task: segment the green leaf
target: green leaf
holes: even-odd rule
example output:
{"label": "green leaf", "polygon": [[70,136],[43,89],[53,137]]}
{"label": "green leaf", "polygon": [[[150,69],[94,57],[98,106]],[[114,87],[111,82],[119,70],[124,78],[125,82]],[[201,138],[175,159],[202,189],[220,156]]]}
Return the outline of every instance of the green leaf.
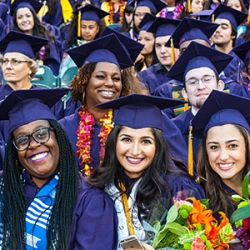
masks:
{"label": "green leaf", "polygon": [[156,231],[160,231],[161,227],[161,225],[160,221],[157,220],[157,222],[156,220],[153,226],[153,227]]}
{"label": "green leaf", "polygon": [[177,235],[182,235],[188,233],[188,229],[186,227],[182,226],[179,224],[175,222],[171,222],[173,223],[168,223],[168,230],[173,233]]}
{"label": "green leaf", "polygon": [[248,199],[249,195],[248,190],[249,185],[249,181],[250,171],[249,171],[244,178],[243,182],[242,183],[242,194],[245,199]]}
{"label": "green leaf", "polygon": [[209,203],[209,199],[202,199],[200,200],[201,204],[202,204],[207,208]]}
{"label": "green leaf", "polygon": [[230,222],[233,223],[234,223],[238,221],[249,217],[250,211],[250,204],[247,205],[236,210],[232,215],[230,219]]}
{"label": "green leaf", "polygon": [[167,224],[172,222],[175,221],[176,217],[177,219],[178,213],[178,208],[176,204],[175,204],[169,209],[168,214],[166,219],[167,223]]}

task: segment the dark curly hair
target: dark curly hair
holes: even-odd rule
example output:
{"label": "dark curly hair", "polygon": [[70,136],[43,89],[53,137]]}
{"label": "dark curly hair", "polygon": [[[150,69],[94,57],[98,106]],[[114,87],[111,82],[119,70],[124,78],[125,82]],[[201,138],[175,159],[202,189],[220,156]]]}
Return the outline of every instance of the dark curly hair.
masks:
{"label": "dark curly hair", "polygon": [[[70,84],[70,87],[72,87],[71,91],[71,97],[73,102],[79,101],[83,102],[83,95],[85,92],[85,90],[91,76],[91,75],[94,71],[97,63],[86,63],[80,68],[79,69],[77,74],[75,75]],[[126,69],[121,71],[122,83],[122,87],[121,96],[124,96],[132,93],[138,93],[142,92],[138,79],[132,75],[130,69]]]}
{"label": "dark curly hair", "polygon": [[[59,161],[59,167],[60,175],[57,187],[55,201],[47,227],[47,249],[67,249],[69,242],[71,227],[78,189],[79,181],[79,176],[72,147],[66,134],[57,121],[49,120],[50,126],[53,127],[58,143],[60,152]],[[27,208],[26,204],[26,200],[23,188],[23,180],[21,166],[17,166],[18,160],[17,150],[15,148],[12,142],[14,138],[13,134],[11,134],[8,140],[4,162],[2,181],[0,187],[0,192],[1,200],[3,203],[1,207],[3,227],[3,249],[25,249],[26,240],[25,235],[25,220]]]}

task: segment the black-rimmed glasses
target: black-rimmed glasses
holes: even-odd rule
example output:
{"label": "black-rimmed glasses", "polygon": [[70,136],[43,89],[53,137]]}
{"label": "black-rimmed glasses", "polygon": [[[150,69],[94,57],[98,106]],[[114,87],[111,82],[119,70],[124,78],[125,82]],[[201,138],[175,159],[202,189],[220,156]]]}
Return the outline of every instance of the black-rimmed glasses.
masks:
{"label": "black-rimmed glasses", "polygon": [[28,135],[22,136],[16,138],[12,141],[15,147],[18,151],[23,151],[27,149],[30,145],[30,141],[32,136],[33,140],[40,144],[46,143],[50,138],[50,130],[53,130],[53,128],[48,127],[44,127],[42,128],[41,128]]}

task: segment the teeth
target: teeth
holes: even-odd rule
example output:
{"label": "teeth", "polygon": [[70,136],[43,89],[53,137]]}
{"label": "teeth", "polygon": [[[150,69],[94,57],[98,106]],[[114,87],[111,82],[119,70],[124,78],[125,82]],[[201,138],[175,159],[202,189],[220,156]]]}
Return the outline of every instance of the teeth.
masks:
{"label": "teeth", "polygon": [[227,163],[229,164],[220,164],[219,163],[220,167],[224,168],[228,168],[228,167],[232,166],[232,163]]}
{"label": "teeth", "polygon": [[102,94],[107,95],[113,95],[113,92],[111,91],[101,91]]}
{"label": "teeth", "polygon": [[137,163],[141,162],[141,159],[133,158],[128,157],[128,159],[130,162]]}
{"label": "teeth", "polygon": [[47,152],[43,153],[37,154],[31,157],[32,160],[38,160],[44,158],[47,154]]}

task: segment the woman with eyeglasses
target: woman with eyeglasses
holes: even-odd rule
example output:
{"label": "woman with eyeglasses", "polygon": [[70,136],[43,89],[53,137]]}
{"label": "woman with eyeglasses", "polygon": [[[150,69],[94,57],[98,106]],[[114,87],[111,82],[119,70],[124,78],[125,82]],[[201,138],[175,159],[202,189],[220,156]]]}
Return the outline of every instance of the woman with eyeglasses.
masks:
{"label": "woman with eyeglasses", "polygon": [[[36,37],[19,32],[15,31],[11,31],[1,40],[0,45],[0,51],[2,54],[0,58],[2,73],[3,71],[3,77],[6,84],[0,86],[0,100],[2,100],[14,90],[32,89],[40,89],[42,88],[36,85],[32,85],[31,80],[36,73],[39,65],[36,60],[37,53],[43,45],[47,43],[47,40],[39,37]],[[52,109],[57,119],[63,118],[63,106],[60,100]],[[0,137],[2,137],[4,142],[7,142],[8,137],[8,133],[7,131],[8,127],[7,122],[3,121],[0,125]]]}
{"label": "woman with eyeglasses", "polygon": [[41,90],[21,90],[13,91],[0,105],[0,119],[9,121],[8,126],[9,137],[6,148],[6,152],[3,170],[0,174],[0,249],[49,249],[76,250],[86,249],[91,250],[104,249],[111,250],[116,246],[116,215],[112,202],[106,193],[100,189],[89,186],[77,169],[74,154],[67,135],[58,123],[50,108],[54,104],[66,93],[69,89],[45,89]]}

